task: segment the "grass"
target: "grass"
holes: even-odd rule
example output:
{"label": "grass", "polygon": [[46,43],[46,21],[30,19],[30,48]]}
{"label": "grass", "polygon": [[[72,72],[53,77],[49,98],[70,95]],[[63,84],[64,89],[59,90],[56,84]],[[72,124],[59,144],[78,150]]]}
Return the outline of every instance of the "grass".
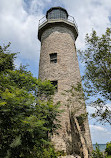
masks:
{"label": "grass", "polygon": [[111,155],[110,155],[108,156],[107,157],[107,158],[111,158]]}

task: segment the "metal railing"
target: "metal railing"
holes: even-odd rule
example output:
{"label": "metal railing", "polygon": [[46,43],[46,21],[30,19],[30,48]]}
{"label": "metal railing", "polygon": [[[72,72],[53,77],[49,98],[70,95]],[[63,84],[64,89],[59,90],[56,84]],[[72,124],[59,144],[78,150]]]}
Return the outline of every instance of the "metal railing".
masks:
{"label": "metal railing", "polygon": [[75,17],[73,17],[69,15],[67,19],[61,17],[53,19],[47,19],[46,16],[45,16],[39,20],[39,26],[38,24],[39,27],[46,22],[50,21],[61,20],[72,23],[76,28],[76,29],[78,33],[78,27],[76,22],[74,18]]}
{"label": "metal railing", "polygon": [[46,16],[42,17],[39,21],[38,27],[39,26],[40,26],[47,21]]}

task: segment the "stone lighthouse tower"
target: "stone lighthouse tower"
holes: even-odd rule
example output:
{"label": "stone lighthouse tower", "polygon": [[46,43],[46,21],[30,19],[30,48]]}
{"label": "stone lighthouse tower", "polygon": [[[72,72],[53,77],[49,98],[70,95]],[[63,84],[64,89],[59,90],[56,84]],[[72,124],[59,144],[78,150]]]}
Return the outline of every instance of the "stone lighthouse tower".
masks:
{"label": "stone lighthouse tower", "polygon": [[[79,123],[80,115],[86,113],[86,109],[85,106],[79,104],[76,98],[76,94],[74,97],[75,99],[67,107],[67,103],[70,96],[70,94],[63,95],[64,91],[69,90],[70,90],[72,85],[77,85],[77,83],[81,81],[80,75],[79,68],[76,51],[75,42],[78,36],[78,31],[77,26],[73,17],[69,16],[67,12],[64,8],[58,7],[53,7],[47,11],[46,16],[39,21],[38,36],[38,38],[41,42],[40,62],[39,67],[39,77],[42,81],[46,79],[51,81],[57,88],[56,94],[55,94],[54,98],[54,102],[59,101],[61,102],[61,108],[64,112],[62,113],[60,118],[59,118],[61,122],[61,129],[58,130],[59,135],[55,134],[52,138],[52,142],[54,143],[56,149],[60,151],[62,151],[67,155],[80,155],[81,157],[85,157],[87,158],[89,153],[92,148],[92,145],[90,135],[89,127],[88,123],[87,116],[86,117],[82,123],[82,125]],[[72,111],[70,110],[73,109]]]}

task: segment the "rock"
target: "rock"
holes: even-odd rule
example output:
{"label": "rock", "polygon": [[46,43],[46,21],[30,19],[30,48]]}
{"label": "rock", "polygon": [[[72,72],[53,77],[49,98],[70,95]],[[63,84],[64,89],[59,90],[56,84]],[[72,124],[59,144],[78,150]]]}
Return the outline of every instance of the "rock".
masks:
{"label": "rock", "polygon": [[60,158],[81,158],[81,157],[77,155],[73,156],[75,155],[69,155],[65,156],[58,157]]}

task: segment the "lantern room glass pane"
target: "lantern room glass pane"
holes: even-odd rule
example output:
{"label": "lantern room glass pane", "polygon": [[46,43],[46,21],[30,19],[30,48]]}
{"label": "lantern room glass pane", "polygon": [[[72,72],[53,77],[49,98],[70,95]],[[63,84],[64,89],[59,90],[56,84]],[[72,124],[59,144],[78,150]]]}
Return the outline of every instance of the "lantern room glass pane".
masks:
{"label": "lantern room glass pane", "polygon": [[59,9],[55,9],[51,11],[48,13],[48,19],[67,19],[67,15],[65,11]]}

